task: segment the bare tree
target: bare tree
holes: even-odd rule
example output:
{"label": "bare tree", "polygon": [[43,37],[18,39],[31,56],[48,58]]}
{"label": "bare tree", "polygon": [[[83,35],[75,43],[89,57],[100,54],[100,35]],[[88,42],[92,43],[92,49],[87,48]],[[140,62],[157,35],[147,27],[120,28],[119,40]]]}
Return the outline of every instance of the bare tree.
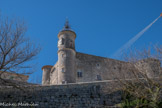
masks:
{"label": "bare tree", "polygon": [[29,38],[26,38],[26,34],[27,28],[24,23],[23,21],[19,21],[0,16],[0,78],[1,82],[5,82],[5,84],[7,80],[5,80],[2,76],[3,73],[6,72],[28,74],[32,72],[25,72],[25,69],[31,69],[34,67],[26,62],[33,60],[35,56],[39,53],[40,49],[41,48],[36,46],[32,43],[31,43]]}
{"label": "bare tree", "polygon": [[162,87],[162,80],[161,75],[162,69],[160,65],[162,60],[162,46],[160,45],[155,45],[153,49],[150,47],[141,51],[135,49],[130,51],[129,56],[128,54],[124,54],[124,60],[128,61],[129,62],[136,67],[136,70],[131,72],[134,76],[134,78],[130,80],[124,79],[119,79],[120,84],[122,85],[120,89],[123,91],[123,98],[122,107],[127,108],[158,108],[162,107],[162,91],[161,93]]}
{"label": "bare tree", "polygon": [[153,45],[147,48],[145,48],[140,50],[134,49],[136,48],[132,49],[131,50],[130,48],[128,53],[124,53],[122,56],[122,58],[125,62],[126,61],[133,63],[137,62],[139,60],[149,58],[154,58],[159,60],[162,61],[162,45],[156,44],[157,45]]}

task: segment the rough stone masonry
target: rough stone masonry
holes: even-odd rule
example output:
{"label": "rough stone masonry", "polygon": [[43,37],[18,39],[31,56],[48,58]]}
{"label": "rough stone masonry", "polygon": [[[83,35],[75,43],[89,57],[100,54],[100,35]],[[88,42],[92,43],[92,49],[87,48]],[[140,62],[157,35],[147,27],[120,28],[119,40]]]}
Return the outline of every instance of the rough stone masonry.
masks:
{"label": "rough stone masonry", "polygon": [[25,107],[29,107],[29,108],[33,107],[44,108],[110,108],[110,106],[114,106],[116,104],[120,103],[121,99],[121,94],[119,91],[115,91],[114,86],[118,86],[117,82],[111,81],[105,81],[107,82],[102,81],[104,82],[86,83],[75,84],[57,85],[49,86],[29,85],[23,86],[23,90],[7,87],[2,88],[1,86],[0,93],[0,107],[3,107],[3,102],[5,105],[10,103],[19,108]]}

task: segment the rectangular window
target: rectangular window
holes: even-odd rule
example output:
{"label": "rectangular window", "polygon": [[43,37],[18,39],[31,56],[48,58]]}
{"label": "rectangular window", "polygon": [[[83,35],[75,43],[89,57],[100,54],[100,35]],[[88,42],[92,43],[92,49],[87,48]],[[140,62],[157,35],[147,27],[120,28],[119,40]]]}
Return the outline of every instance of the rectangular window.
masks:
{"label": "rectangular window", "polygon": [[67,83],[64,79],[62,82],[62,84],[66,84]]}
{"label": "rectangular window", "polygon": [[65,72],[65,69],[63,67],[61,71],[64,72]]}
{"label": "rectangular window", "polygon": [[97,67],[101,66],[99,65],[101,64],[96,64]]}
{"label": "rectangular window", "polygon": [[82,72],[80,70],[78,73],[77,71],[77,76],[80,77],[82,77]]}
{"label": "rectangular window", "polygon": [[97,75],[97,80],[101,80],[101,76],[99,75]]}

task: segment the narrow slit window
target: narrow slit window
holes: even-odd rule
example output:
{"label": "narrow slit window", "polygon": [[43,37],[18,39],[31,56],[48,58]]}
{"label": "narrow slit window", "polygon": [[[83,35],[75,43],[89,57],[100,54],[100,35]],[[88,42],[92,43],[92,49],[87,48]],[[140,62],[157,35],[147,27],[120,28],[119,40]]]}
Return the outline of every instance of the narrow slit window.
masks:
{"label": "narrow slit window", "polygon": [[62,46],[65,42],[65,39],[63,37],[61,40],[61,41]]}
{"label": "narrow slit window", "polygon": [[73,47],[73,42],[74,41],[70,40],[69,45],[70,49],[71,48]]}

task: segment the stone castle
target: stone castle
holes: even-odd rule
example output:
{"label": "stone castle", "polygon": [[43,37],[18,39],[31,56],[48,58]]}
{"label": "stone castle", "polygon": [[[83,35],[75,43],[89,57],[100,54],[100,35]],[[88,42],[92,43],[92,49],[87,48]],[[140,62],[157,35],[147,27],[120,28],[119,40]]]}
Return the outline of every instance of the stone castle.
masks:
{"label": "stone castle", "polygon": [[138,61],[134,64],[127,62],[97,56],[76,52],[75,47],[75,40],[76,36],[75,32],[70,29],[67,22],[64,28],[58,35],[59,40],[58,41],[58,60],[54,66],[47,65],[42,67],[43,73],[42,85],[32,84],[28,83],[24,83],[28,78],[28,76],[21,76],[16,74],[6,73],[3,76],[4,78],[9,79],[18,80],[17,76],[19,76],[24,80],[16,84],[22,89],[18,89],[11,86],[4,86],[0,84],[0,107],[4,107],[7,106],[19,108],[25,107],[51,108],[119,108],[117,104],[120,104],[122,100],[122,94],[121,89],[116,89],[122,86],[120,81],[113,79],[121,78],[125,78],[129,79],[134,78],[133,72],[140,71],[146,71],[149,77],[158,76],[162,69],[161,69],[160,65],[160,61],[156,59],[150,58]]}
{"label": "stone castle", "polygon": [[46,65],[42,67],[43,73],[42,81],[42,85],[57,85],[70,83],[89,82],[99,81],[108,80],[114,80],[114,79],[123,77],[129,79],[134,77],[132,73],[132,72],[136,71],[140,71],[141,67],[141,65],[143,69],[150,70],[148,74],[149,76],[158,75],[159,72],[160,74],[161,69],[159,60],[151,58],[139,61],[137,63],[133,64],[126,62],[108,58],[96,56],[78,52],[75,49],[75,43],[76,33],[69,28],[68,21],[67,21],[62,31],[59,32],[58,37],[58,60],[54,66]]}

